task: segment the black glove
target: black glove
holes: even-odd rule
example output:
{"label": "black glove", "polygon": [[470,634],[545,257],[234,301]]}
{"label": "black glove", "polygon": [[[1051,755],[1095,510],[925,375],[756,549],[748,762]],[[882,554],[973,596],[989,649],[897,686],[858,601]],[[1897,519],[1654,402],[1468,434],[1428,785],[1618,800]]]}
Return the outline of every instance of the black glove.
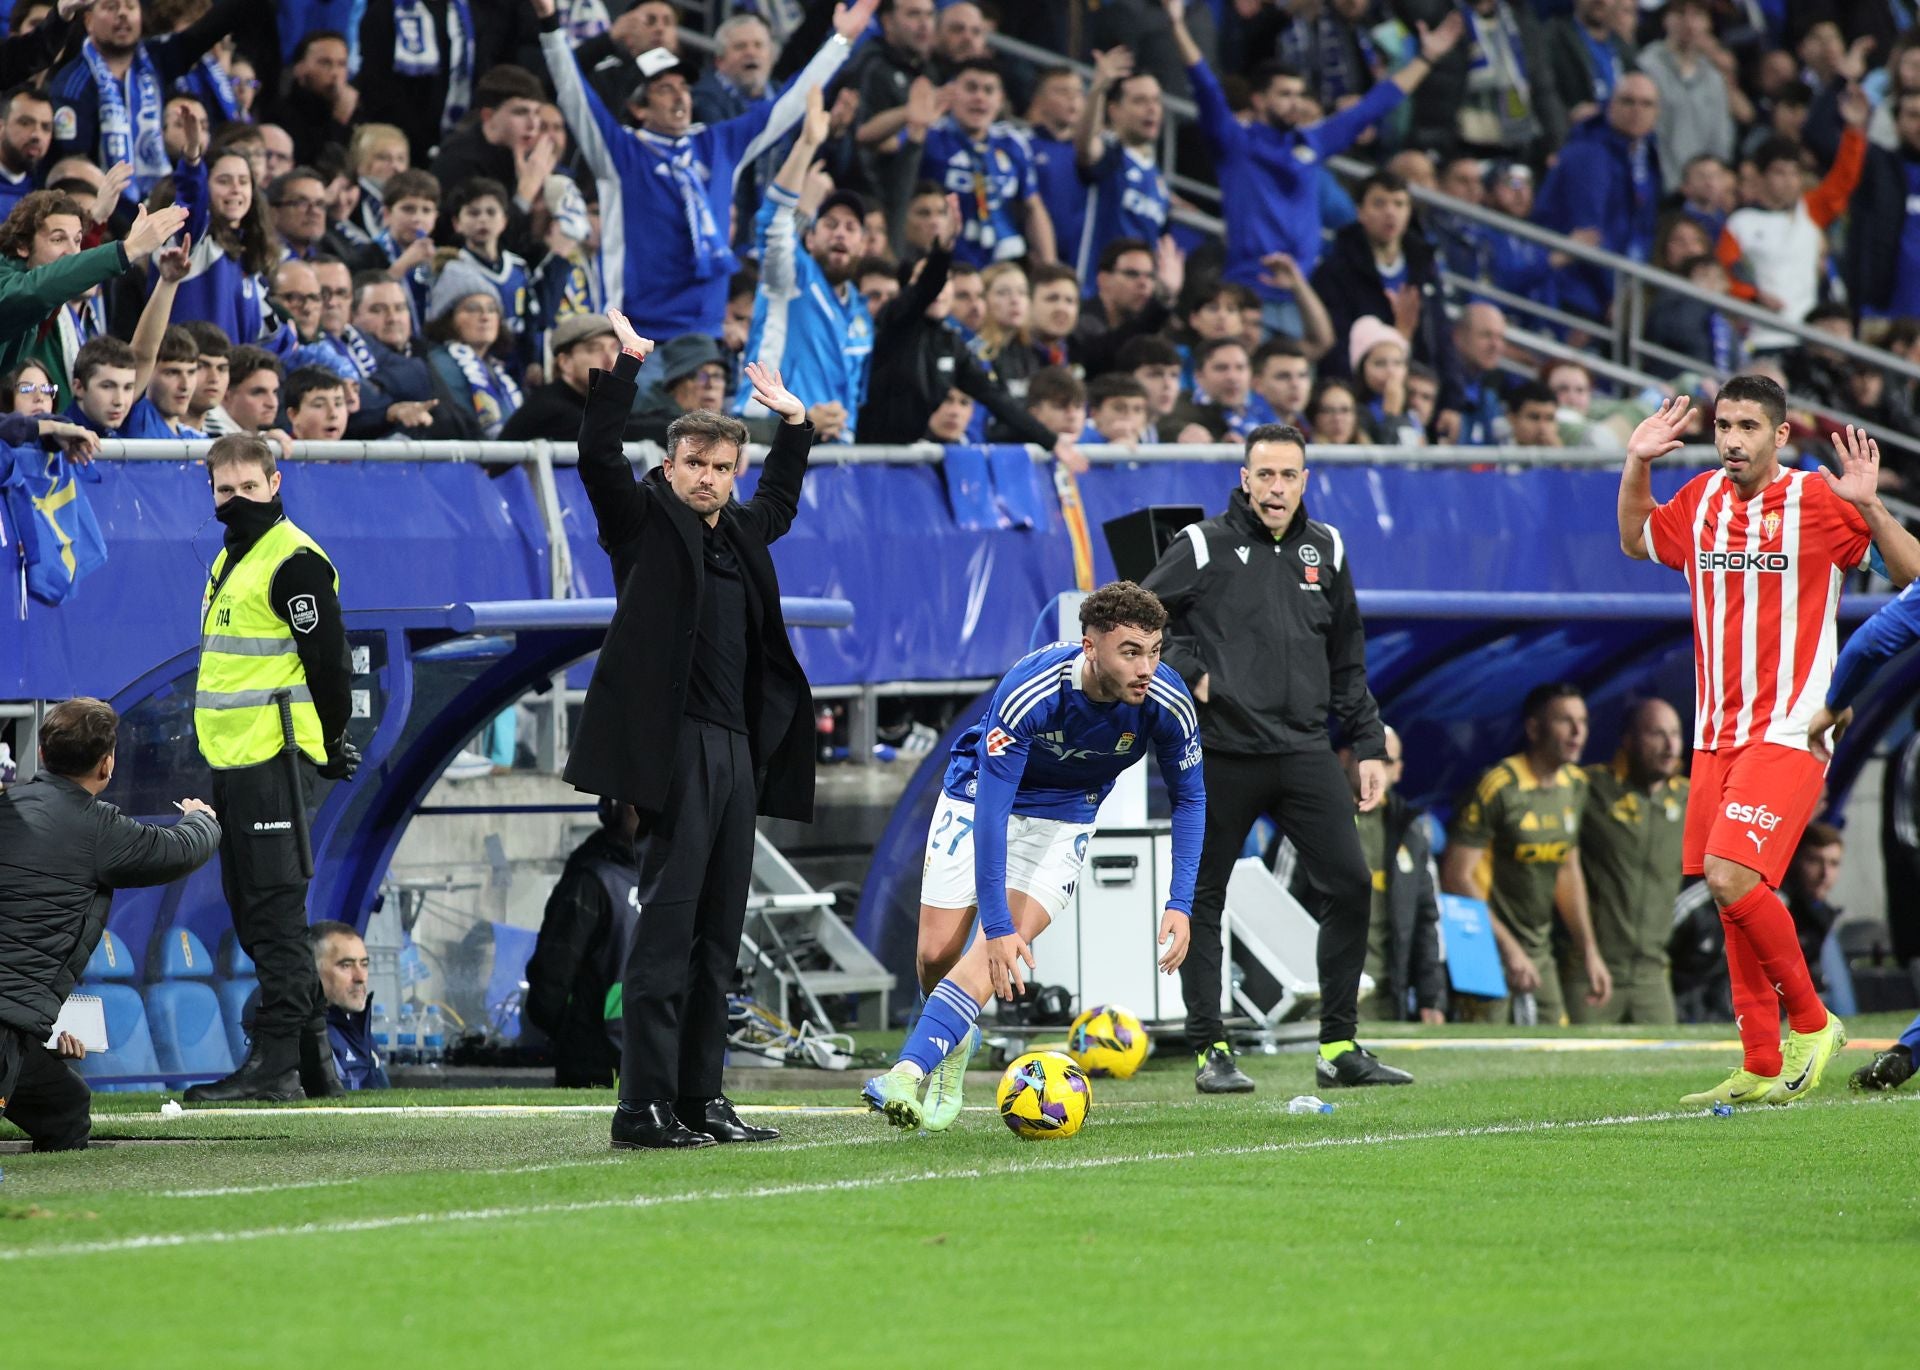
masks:
{"label": "black glove", "polygon": [[327,745],[327,760],[317,771],[322,778],[341,781],[350,780],[361,762],[361,752],[344,736]]}

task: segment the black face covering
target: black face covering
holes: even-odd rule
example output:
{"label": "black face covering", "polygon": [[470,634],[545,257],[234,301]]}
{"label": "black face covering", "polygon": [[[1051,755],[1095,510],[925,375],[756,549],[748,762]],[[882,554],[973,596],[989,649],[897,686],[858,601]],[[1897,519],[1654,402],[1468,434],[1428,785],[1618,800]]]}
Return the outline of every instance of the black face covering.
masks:
{"label": "black face covering", "polygon": [[236,495],[215,511],[215,518],[226,527],[225,545],[231,552],[249,547],[284,515],[282,503],[278,495],[266,501],[253,501]]}

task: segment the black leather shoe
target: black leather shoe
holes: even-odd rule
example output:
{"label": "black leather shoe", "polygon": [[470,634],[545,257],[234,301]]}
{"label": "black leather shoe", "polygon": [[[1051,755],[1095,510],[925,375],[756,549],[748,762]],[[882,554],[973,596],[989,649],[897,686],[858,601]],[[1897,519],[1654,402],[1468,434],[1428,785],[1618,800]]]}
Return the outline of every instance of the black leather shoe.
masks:
{"label": "black leather shoe", "polygon": [[347,1091],[338,1074],[327,1030],[323,1027],[303,1031],[300,1040],[299,1076],[303,1091],[308,1099],[328,1098],[345,1095]]}
{"label": "black leather shoe", "polygon": [[611,1144],[614,1149],[696,1149],[718,1145],[714,1137],[687,1129],[675,1115],[672,1104],[666,1100],[654,1100],[638,1105],[619,1104],[613,1117]]}
{"label": "black leather shoe", "polygon": [[740,1119],[733,1104],[722,1095],[708,1100],[682,1100],[675,1105],[675,1114],[687,1128],[706,1135],[721,1143],[771,1141],[779,1138],[780,1132],[775,1128],[751,1126]]}
{"label": "black leather shoe", "polygon": [[1237,1067],[1230,1047],[1224,1042],[1217,1042],[1198,1058],[1195,1081],[1197,1092],[1209,1094],[1254,1092],[1256,1084]]}
{"label": "black leather shoe", "polygon": [[1329,1061],[1316,1055],[1316,1083],[1323,1087],[1355,1087],[1405,1085],[1413,1083],[1413,1078],[1408,1072],[1386,1065],[1363,1047],[1356,1045]]}
{"label": "black leather shoe", "polygon": [[296,1042],[257,1040],[252,1044],[248,1057],[232,1074],[218,1081],[191,1086],[184,1091],[183,1098],[188,1103],[252,1101],[259,1102],[290,1102],[304,1099],[299,1063],[299,1049]]}

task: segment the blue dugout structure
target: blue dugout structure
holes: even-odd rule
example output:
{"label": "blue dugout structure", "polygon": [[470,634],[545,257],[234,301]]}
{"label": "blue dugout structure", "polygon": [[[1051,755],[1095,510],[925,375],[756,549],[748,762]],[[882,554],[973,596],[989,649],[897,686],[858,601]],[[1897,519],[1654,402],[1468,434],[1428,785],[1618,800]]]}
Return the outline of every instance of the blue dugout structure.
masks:
{"label": "blue dugout structure", "polygon": [[[1442,802],[1518,741],[1517,702],[1534,683],[1568,677],[1587,689],[1596,717],[1589,757],[1608,756],[1627,700],[1654,691],[1685,707],[1691,696],[1690,623],[1679,577],[1620,555],[1614,521],[1615,461],[1527,467],[1350,464],[1354,454],[1314,449],[1308,512],[1341,527],[1367,616],[1373,689],[1407,744],[1409,797]],[[315,915],[363,921],[401,826],[452,753],[506,702],[597,648],[614,586],[577,473],[543,459],[518,466],[403,460],[287,463],[283,496],[291,513],[339,563],[350,632],[373,678],[362,778],[323,799],[316,829]],[[1024,652],[1037,615],[1073,578],[1071,541],[1045,468],[994,461],[988,502],[949,483],[966,462],[930,463],[927,452],[817,452],[796,525],[773,549],[787,593],[843,607],[800,615],[829,626],[796,634],[796,650],[818,686],[996,677]],[[171,800],[199,789],[189,716],[199,597],[218,539],[203,467],[188,461],[99,462],[100,482],[86,484],[109,554],[68,603],[0,617],[0,698],[111,697],[127,716],[114,800],[134,815],[171,816]],[[1218,449],[1173,460],[1105,459],[1079,480],[1099,580],[1113,575],[1099,525],[1147,504],[1191,504],[1217,511],[1237,482],[1237,453]],[[1831,800],[1838,805],[1866,755],[1906,736],[1920,671],[1920,652],[1889,664],[1866,695],[1834,767]],[[213,874],[116,903],[113,927],[131,947],[145,946],[151,928],[182,924],[215,946],[226,919]],[[1654,485],[1664,498],[1694,472],[1663,463]],[[1845,605],[1842,624],[1857,622],[1880,601],[1856,594]]]}

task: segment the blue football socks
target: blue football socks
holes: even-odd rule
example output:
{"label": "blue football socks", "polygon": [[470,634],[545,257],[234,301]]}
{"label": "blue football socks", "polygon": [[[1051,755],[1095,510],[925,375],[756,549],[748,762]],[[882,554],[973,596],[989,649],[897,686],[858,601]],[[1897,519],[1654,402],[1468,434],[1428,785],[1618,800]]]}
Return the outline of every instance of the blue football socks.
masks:
{"label": "blue football socks", "polygon": [[902,1049],[900,1060],[915,1066],[924,1074],[930,1072],[957,1046],[965,1041],[980,1011],[980,1006],[969,993],[950,979],[945,979],[930,993]]}

